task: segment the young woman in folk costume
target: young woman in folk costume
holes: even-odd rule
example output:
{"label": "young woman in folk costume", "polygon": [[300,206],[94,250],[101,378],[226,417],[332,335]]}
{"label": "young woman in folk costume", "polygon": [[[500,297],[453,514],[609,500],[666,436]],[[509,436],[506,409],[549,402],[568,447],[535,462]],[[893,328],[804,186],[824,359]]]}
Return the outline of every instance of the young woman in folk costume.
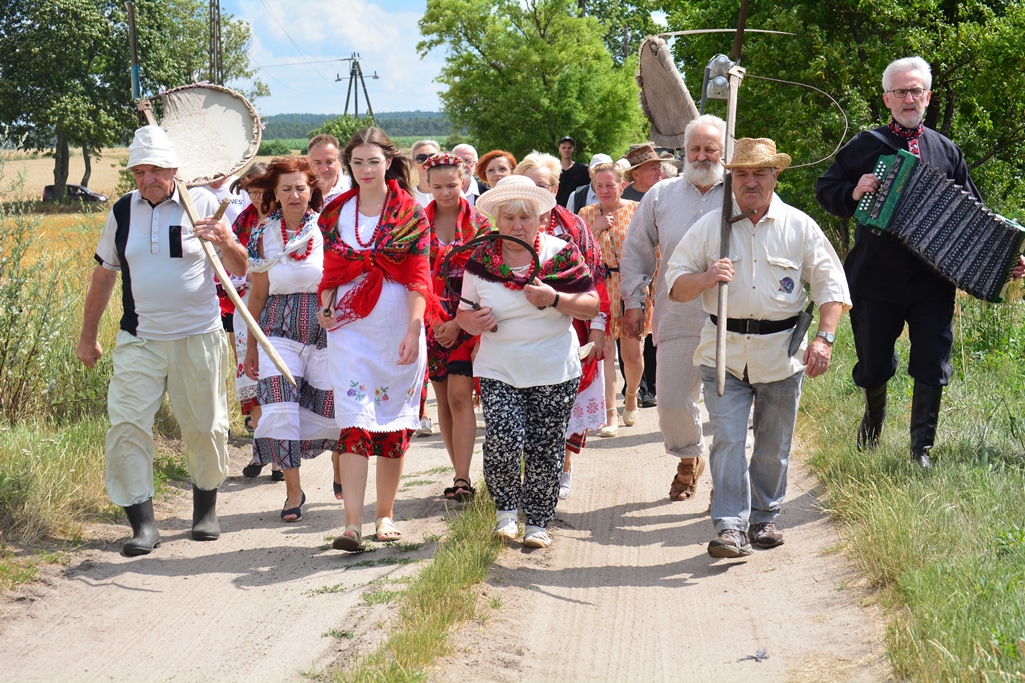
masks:
{"label": "young woman in folk costume", "polygon": [[391,518],[410,437],[419,425],[420,394],[426,367],[425,312],[436,310],[427,255],[430,239],[427,218],[410,193],[408,161],[380,129],[371,127],[358,131],[343,150],[342,162],[355,182],[353,189],[336,198],[322,212],[319,223],[325,242],[324,277],[320,285],[321,324],[327,330],[331,380],[335,389],[335,416],[340,429],[341,473],[346,527],[333,543],[337,550],[362,551],[362,516],[370,455],[377,455],[376,538],[386,542],[402,537]]}
{"label": "young woman in folk costume", "polygon": [[[585,447],[587,431],[596,431],[606,423],[603,364],[606,328],[610,318],[610,301],[605,282],[605,270],[600,250],[590,230],[580,217],[557,205],[543,218],[542,231],[575,244],[587,265],[600,300],[600,312],[591,320],[574,319],[573,324],[580,346],[593,342],[593,346],[582,362],[582,374],[577,397],[566,434],[566,456],[560,482],[559,498],[566,498],[571,491],[572,457]],[[534,152],[525,157],[514,169],[513,174],[527,176],[539,187],[556,195],[561,171],[561,161],[551,155]]]}
{"label": "young woman in folk costume", "polygon": [[269,214],[249,235],[247,246],[252,284],[247,307],[298,383],[294,388],[278,371],[264,350],[255,343],[248,346],[243,364],[246,375],[258,381],[257,394],[263,412],[254,433],[254,459],[260,466],[273,461],[284,473],[287,497],[280,516],[284,522],[300,522],[306,497],[300,484],[300,462],[338,446],[338,429],[334,422],[332,389],[327,375],[327,337],[317,320],[319,309],[317,293],[323,270],[323,242],[316,222],[323,197],[310,161],[304,157],[283,157],[272,160],[265,173],[250,184],[261,192],[261,210]]}
{"label": "young woman in folk costume", "polygon": [[469,472],[477,429],[473,400],[474,381],[471,355],[478,338],[468,334],[455,321],[458,299],[446,291],[446,285],[451,285],[452,291],[461,292],[463,273],[471,251],[460,252],[451,257],[446,279],[441,269],[453,249],[491,231],[491,221],[462,198],[461,188],[468,171],[459,156],[449,153],[439,153],[427,158],[422,165],[434,198],[425,209],[430,228],[430,257],[434,291],[440,302],[439,314],[427,333],[428,357],[428,372],[438,404],[438,413],[442,436],[455,470],[453,486],[445,489],[444,497],[461,502],[471,499],[474,493]]}

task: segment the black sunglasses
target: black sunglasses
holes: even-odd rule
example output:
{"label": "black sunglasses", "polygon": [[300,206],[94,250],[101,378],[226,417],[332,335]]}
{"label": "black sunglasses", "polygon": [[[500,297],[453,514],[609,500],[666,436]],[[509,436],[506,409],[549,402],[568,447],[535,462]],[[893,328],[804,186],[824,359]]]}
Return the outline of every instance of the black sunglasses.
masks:
{"label": "black sunglasses", "polygon": [[425,154],[421,153],[414,156],[416,162],[421,164],[425,162],[432,154]]}

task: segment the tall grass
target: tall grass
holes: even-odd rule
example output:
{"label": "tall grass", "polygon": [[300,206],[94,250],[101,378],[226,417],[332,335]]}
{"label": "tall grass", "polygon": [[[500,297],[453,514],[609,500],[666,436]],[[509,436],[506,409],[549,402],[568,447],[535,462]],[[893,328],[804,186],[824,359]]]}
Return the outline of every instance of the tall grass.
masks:
{"label": "tall grass", "polygon": [[376,651],[357,661],[350,669],[330,671],[330,680],[340,683],[393,683],[426,680],[428,667],[448,652],[447,638],[456,627],[476,614],[477,593],[473,587],[485,578],[503,545],[491,534],[495,516],[495,508],[484,487],[480,487],[474,501],[461,513],[448,518],[449,535],[437,552],[432,563],[413,579],[403,597],[398,619],[387,639]]}
{"label": "tall grass", "polygon": [[[834,368],[825,377],[805,382],[800,428],[804,442],[812,446],[811,466],[827,487],[825,503],[830,513],[846,527],[847,550],[879,588],[891,609],[887,640],[890,659],[899,674],[915,681],[1025,681],[1025,433],[1022,408],[1025,404],[1025,389],[1020,362],[1025,333],[1020,292],[1016,288],[1011,302],[997,307],[960,297],[955,326],[954,377],[945,394],[931,471],[921,471],[910,463],[908,424],[912,383],[903,365],[890,385],[887,423],[879,448],[858,454],[853,445],[864,404],[849,377],[855,357],[849,327],[844,322],[834,350]],[[901,339],[900,356],[907,361],[907,341]]]}

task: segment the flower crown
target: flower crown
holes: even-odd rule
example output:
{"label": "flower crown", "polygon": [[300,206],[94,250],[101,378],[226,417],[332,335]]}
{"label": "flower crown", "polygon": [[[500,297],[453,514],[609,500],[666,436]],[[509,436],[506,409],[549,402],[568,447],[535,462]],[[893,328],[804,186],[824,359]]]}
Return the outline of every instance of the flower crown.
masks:
{"label": "flower crown", "polygon": [[439,166],[456,166],[458,167],[463,165],[463,160],[458,156],[450,152],[439,152],[428,157],[423,163],[424,170]]}

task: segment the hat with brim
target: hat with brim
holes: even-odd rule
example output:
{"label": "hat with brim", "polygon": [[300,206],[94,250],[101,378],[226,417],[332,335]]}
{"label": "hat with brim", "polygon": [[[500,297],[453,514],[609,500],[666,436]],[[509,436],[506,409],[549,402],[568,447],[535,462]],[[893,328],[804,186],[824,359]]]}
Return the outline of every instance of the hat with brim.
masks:
{"label": "hat with brim", "polygon": [[659,155],[655,150],[652,144],[647,143],[632,145],[625,158],[630,165],[626,172],[627,179],[632,180],[632,175],[634,171],[645,164],[653,162],[661,162]]}
{"label": "hat with brim", "polygon": [[539,187],[528,177],[521,175],[511,175],[500,179],[490,190],[479,196],[474,207],[494,217],[497,207],[509,202],[518,200],[531,202],[537,207],[539,215],[551,210],[556,204],[556,197],[548,190]]}
{"label": "hat with brim", "polygon": [[157,125],[147,125],[139,128],[135,131],[134,138],[129,148],[127,168],[131,168],[142,165],[151,165],[162,168],[179,168],[181,163],[165,131]]}
{"label": "hat with brim", "polygon": [[784,153],[777,153],[776,145],[773,140],[766,138],[742,138],[735,141],[731,162],[722,164],[727,169],[777,168],[780,172],[785,169],[791,164],[792,160],[790,156]]}

